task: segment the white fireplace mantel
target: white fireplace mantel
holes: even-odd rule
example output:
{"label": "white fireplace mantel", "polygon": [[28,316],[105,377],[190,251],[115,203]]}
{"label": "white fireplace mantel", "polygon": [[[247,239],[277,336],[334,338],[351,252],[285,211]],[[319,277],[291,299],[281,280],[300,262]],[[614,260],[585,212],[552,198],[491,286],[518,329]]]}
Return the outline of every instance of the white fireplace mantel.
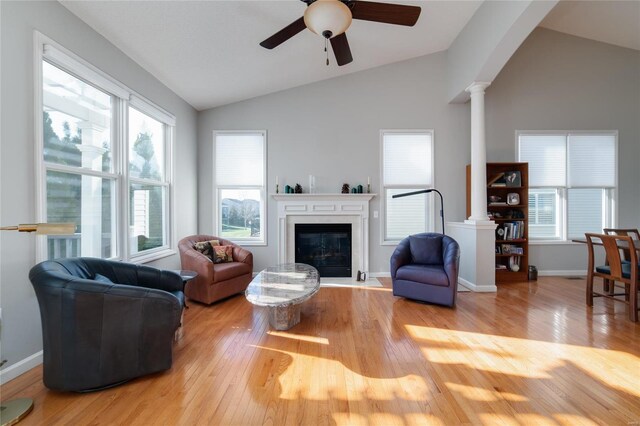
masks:
{"label": "white fireplace mantel", "polygon": [[296,223],[352,223],[352,267],[354,278],[357,270],[368,272],[369,264],[369,201],[378,194],[325,194],[271,194],[272,198],[277,201],[278,221],[278,263],[290,263],[295,261],[294,242],[294,231]]}

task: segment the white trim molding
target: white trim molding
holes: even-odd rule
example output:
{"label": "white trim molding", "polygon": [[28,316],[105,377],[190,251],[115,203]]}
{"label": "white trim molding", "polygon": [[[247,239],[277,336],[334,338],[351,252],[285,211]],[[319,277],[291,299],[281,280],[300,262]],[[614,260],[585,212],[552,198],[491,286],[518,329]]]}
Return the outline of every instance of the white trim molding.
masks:
{"label": "white trim molding", "polygon": [[354,278],[358,270],[367,272],[369,265],[369,202],[377,194],[271,194],[272,198],[277,201],[278,221],[278,263],[294,262],[294,237],[290,231],[296,223],[306,223],[310,221],[314,223],[334,223],[338,221],[352,224],[352,269]]}
{"label": "white trim molding", "polygon": [[43,352],[42,350],[30,356],[11,365],[0,371],[0,385],[3,385],[12,380],[25,373],[31,369],[43,363]]}

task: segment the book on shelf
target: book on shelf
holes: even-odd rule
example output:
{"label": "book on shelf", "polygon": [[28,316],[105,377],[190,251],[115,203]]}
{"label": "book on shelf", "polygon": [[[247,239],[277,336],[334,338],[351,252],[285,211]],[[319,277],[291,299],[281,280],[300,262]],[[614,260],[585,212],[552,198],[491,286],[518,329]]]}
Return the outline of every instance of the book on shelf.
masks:
{"label": "book on shelf", "polygon": [[496,238],[500,240],[518,240],[524,238],[524,231],[525,229],[524,222],[520,221],[516,221],[512,222],[506,222],[500,225],[497,229]]}
{"label": "book on shelf", "polygon": [[503,171],[492,176],[488,181],[487,186],[490,187],[506,187],[507,185],[505,178],[505,174]]}
{"label": "book on shelf", "polygon": [[505,206],[508,204],[505,202],[491,202],[490,201],[489,206]]}

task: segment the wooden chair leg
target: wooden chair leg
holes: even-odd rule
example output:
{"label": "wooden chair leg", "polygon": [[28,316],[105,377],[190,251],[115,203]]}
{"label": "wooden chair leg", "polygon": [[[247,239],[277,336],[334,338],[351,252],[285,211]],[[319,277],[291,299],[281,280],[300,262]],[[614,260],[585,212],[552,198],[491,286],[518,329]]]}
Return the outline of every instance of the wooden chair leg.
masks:
{"label": "wooden chair leg", "polygon": [[603,279],[603,292],[611,294],[610,285],[609,280],[605,279]]}
{"label": "wooden chair leg", "polygon": [[586,289],[586,305],[592,307],[593,305],[593,276],[592,274],[588,274],[587,278]]}

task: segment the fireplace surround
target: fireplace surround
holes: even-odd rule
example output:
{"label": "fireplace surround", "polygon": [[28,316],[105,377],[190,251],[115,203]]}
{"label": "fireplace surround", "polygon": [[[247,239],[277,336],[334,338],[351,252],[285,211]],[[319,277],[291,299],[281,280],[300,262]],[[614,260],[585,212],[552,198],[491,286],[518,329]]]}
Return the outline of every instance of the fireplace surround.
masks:
{"label": "fireplace surround", "polygon": [[351,224],[351,278],[355,279],[358,270],[368,272],[369,264],[369,202],[377,194],[272,194],[272,198],[277,201],[278,221],[278,263],[295,263],[295,224]]}

